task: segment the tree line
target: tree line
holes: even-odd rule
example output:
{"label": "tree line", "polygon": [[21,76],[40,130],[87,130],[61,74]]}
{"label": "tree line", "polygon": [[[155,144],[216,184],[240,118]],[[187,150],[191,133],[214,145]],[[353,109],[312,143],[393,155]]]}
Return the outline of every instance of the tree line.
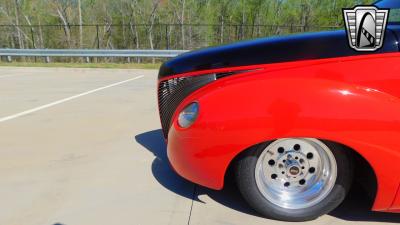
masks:
{"label": "tree line", "polygon": [[301,32],[337,29],[343,27],[342,9],[359,4],[371,3],[371,0],[0,0],[0,48],[91,48],[114,49],[194,49],[207,46],[228,43],[239,40]]}

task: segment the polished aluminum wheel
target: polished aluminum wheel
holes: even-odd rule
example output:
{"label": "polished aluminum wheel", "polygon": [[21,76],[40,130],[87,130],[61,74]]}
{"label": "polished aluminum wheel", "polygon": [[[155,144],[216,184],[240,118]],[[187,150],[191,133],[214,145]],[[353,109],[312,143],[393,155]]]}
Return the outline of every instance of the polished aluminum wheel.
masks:
{"label": "polished aluminum wheel", "polygon": [[258,159],[255,170],[255,176],[258,189],[267,200],[280,207],[288,209],[302,209],[311,207],[319,203],[327,197],[332,190],[335,184],[337,176],[337,165],[334,155],[324,143],[316,139],[311,139],[307,138],[301,139],[296,139],[281,139],[274,142],[267,146]]}

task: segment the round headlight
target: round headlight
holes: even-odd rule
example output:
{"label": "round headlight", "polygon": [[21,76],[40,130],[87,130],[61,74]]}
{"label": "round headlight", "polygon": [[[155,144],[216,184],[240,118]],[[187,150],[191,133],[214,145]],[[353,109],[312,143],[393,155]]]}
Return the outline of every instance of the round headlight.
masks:
{"label": "round headlight", "polygon": [[194,123],[198,116],[199,110],[199,104],[195,102],[194,102],[190,104],[180,112],[178,119],[178,125],[183,128],[187,128],[191,126]]}

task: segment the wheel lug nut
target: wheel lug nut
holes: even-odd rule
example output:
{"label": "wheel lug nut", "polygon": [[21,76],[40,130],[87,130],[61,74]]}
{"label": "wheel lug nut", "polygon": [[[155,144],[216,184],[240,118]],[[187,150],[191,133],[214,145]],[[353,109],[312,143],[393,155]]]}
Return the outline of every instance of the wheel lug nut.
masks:
{"label": "wheel lug nut", "polygon": [[290,186],[290,182],[288,182],[284,183],[285,188],[286,187],[289,187]]}
{"label": "wheel lug nut", "polygon": [[312,159],[313,157],[313,153],[308,153],[307,156],[308,159]]}
{"label": "wheel lug nut", "polygon": [[300,147],[301,148],[299,144],[295,144],[294,146],[294,150],[298,151],[299,149],[300,151]]}
{"label": "wheel lug nut", "polygon": [[315,172],[315,168],[313,167],[312,166],[309,170],[309,173],[314,173]]}
{"label": "wheel lug nut", "polygon": [[272,173],[271,178],[275,180],[278,176],[276,175],[278,174],[273,174]]}
{"label": "wheel lug nut", "polygon": [[285,150],[283,147],[279,147],[278,149],[278,153],[282,154],[283,152],[284,154]]}
{"label": "wheel lug nut", "polygon": [[300,185],[303,185],[307,182],[303,179],[299,181]]}
{"label": "wheel lug nut", "polygon": [[275,165],[275,161],[273,160],[269,160],[268,164],[271,166],[274,166]]}

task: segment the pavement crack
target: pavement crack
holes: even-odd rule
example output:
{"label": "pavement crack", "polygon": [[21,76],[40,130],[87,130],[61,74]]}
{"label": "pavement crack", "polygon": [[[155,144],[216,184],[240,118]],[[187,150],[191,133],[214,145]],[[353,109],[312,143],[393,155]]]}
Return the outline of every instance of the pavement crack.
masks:
{"label": "pavement crack", "polygon": [[197,191],[197,185],[195,184],[193,188],[192,196],[192,200],[189,214],[187,225],[190,225],[192,213],[194,204],[195,198]]}

